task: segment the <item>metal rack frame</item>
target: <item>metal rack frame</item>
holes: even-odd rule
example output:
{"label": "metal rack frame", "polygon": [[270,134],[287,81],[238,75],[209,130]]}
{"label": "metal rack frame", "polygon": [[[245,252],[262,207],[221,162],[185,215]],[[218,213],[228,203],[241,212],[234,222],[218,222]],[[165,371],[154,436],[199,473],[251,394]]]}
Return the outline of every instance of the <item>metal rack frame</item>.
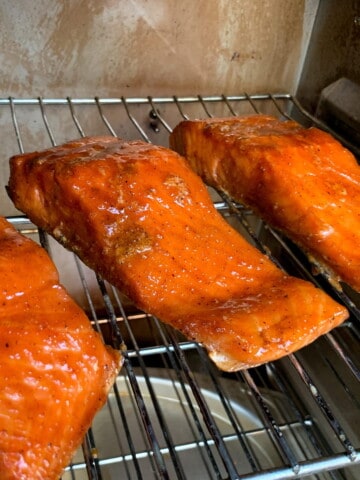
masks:
{"label": "metal rack frame", "polygon": [[[321,275],[314,276],[311,267],[294,246],[239,205],[215,193],[214,205],[229,222],[281,267],[313,282],[345,304],[351,313],[350,320],[312,345],[295,354],[266,366],[231,374],[220,373],[209,360],[201,345],[185,340],[180,334],[153,317],[129,308],[116,290],[94,274],[103,305],[100,313],[93,300],[93,293],[81,262],[74,256],[78,280],[84,290],[90,319],[107,341],[122,349],[125,360],[120,383],[115,385],[106,409],[116,436],[116,453],[103,454],[95,428],[90,430],[84,441],[82,450],[63,476],[67,479],[82,479],[85,471],[89,479],[115,478],[121,470],[122,478],[194,479],[189,475],[186,452],[196,453],[190,458],[202,465],[202,474],[197,478],[277,480],[310,477],[314,479],[355,479],[360,473],[360,435],[353,431],[351,423],[354,418],[360,423],[360,359],[357,351],[360,313],[357,295],[347,289],[337,290]],[[166,145],[167,136],[179,120],[199,116],[229,116],[245,113],[272,113],[282,118],[293,118],[306,125],[314,124],[329,131],[327,127],[305,111],[294,97],[288,94],[198,96],[179,97],[52,99],[39,97],[30,99],[0,98],[0,116],[8,116],[13,129],[14,154],[37,147],[35,137],[54,145],[69,134],[60,129],[70,126],[74,138],[98,132],[116,135],[126,127],[125,136]],[[191,427],[193,438],[184,442],[178,442],[157,391],[157,385],[164,385],[157,375],[166,380],[171,397],[183,413],[183,422]],[[10,215],[8,219],[26,234],[37,235],[37,229],[22,215]],[[21,115],[27,110],[39,118],[36,135],[29,135]],[[255,425],[244,427],[236,409],[246,399],[249,403],[248,415],[255,420]],[[267,460],[259,459],[256,437],[264,442],[274,458]],[[139,322],[151,332],[145,343],[133,328]],[[39,241],[50,251],[48,236],[39,231]],[[343,418],[341,411],[343,402],[350,407],[351,418]],[[131,402],[134,424],[124,406],[124,402]],[[134,425],[141,431],[141,448],[133,430]],[[221,414],[213,412],[212,402],[213,394]],[[321,371],[311,363],[314,358],[324,365]],[[341,139],[356,155],[358,148]],[[216,414],[226,421],[226,433]],[[338,389],[334,401],[332,388]],[[61,121],[56,117],[61,110]]]}

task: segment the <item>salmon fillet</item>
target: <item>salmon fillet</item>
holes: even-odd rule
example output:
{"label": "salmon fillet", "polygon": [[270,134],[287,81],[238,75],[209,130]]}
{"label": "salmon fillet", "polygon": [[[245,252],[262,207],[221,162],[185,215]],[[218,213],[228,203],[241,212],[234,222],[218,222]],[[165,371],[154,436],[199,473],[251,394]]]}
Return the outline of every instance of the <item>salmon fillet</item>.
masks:
{"label": "salmon fillet", "polygon": [[0,217],[0,380],[0,480],[57,480],[80,443],[96,412],[103,404],[120,366],[120,356],[118,352],[104,346],[99,336],[92,328],[88,319],[59,283],[57,271],[44,249],[15,230],[4,218]]}
{"label": "salmon fillet", "polygon": [[265,115],[250,116],[189,121],[183,121],[176,127],[170,137],[170,146],[186,157],[191,166],[205,182],[251,208],[271,225],[285,234],[307,254],[310,260],[329,276],[334,285],[340,288],[339,281],[343,281],[360,292],[360,169],[354,156],[330,135],[316,128],[305,128],[292,121],[281,122],[274,117]]}
{"label": "salmon fillet", "polygon": [[204,184],[182,157],[169,149],[155,146],[139,141],[126,142],[112,137],[89,137],[43,151],[13,157],[10,161],[11,170],[8,191],[16,206],[68,248],[77,253],[82,260],[125,294],[141,309],[154,315],[204,345],[219,368],[230,371],[253,366],[276,359],[305,345],[342,322],[348,315],[347,310],[310,283],[285,274],[234,230],[215,209]]}

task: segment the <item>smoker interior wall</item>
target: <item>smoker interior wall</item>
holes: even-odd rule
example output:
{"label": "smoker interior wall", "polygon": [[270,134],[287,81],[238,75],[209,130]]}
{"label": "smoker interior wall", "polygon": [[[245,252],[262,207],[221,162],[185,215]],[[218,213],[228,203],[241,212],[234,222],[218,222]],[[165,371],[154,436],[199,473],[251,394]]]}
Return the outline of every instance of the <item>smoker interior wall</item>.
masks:
{"label": "smoker interior wall", "polygon": [[295,92],[319,0],[244,0],[237,2],[230,0],[150,0],[72,0],[68,1],[48,0],[1,0],[0,5],[0,54],[2,69],[1,94],[16,96],[114,96],[125,95],[129,96],[208,93],[207,94],[278,91]]}
{"label": "smoker interior wall", "polygon": [[327,0],[320,2],[300,80],[297,95],[302,104],[311,112],[315,112],[320,93],[325,87],[343,77],[348,78],[360,85],[360,0],[354,0]]}

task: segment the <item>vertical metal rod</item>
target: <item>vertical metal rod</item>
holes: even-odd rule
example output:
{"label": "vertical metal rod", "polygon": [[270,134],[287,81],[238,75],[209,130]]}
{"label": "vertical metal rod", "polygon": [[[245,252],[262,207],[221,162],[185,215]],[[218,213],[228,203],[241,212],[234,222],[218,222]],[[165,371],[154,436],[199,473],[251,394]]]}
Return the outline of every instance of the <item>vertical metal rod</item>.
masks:
{"label": "vertical metal rod", "polygon": [[295,404],[292,398],[289,394],[288,388],[285,384],[285,382],[279,370],[275,367],[273,363],[267,364],[267,368],[271,373],[273,380],[276,384],[276,388],[282,393],[291,406],[291,410],[294,414],[300,424],[303,425],[305,431],[310,441],[318,455],[320,456],[324,454],[313,433],[311,428],[308,427],[309,422],[303,416]]}
{"label": "vertical metal rod", "polygon": [[38,97],[39,104],[42,117],[45,127],[49,136],[50,140],[52,146],[56,146],[55,136],[54,135],[48,121],[45,110],[42,98],[40,97]]}
{"label": "vertical metal rod", "polygon": [[86,434],[82,446],[86,468],[88,476],[92,480],[102,480],[102,476],[99,464],[96,446],[94,440],[91,427]]}
{"label": "vertical metal rod", "polygon": [[238,115],[233,108],[229,102],[228,98],[223,93],[222,97],[224,102],[233,116],[237,116]]}
{"label": "vertical metal rod", "polygon": [[85,134],[75,113],[72,101],[73,100],[69,97],[67,97],[67,100],[73,122],[74,122],[77,129],[82,137],[85,137]]}
{"label": "vertical metal rod", "polygon": [[101,104],[98,97],[95,97],[96,104],[98,108],[99,113],[101,117],[101,118],[111,134],[115,137],[117,136],[115,131],[108,120],[103,112]]}
{"label": "vertical metal rod", "polygon": [[46,114],[44,107],[43,101],[41,97],[38,97],[38,99],[42,116],[47,132],[50,138],[51,143],[54,147],[56,145],[55,138],[53,133],[50,127]]}
{"label": "vertical metal rod", "polygon": [[350,459],[354,460],[356,457],[356,452],[354,447],[346,435],[338,420],[334,415],[325,399],[323,397],[308,373],[303,367],[300,362],[293,353],[288,356],[290,360],[293,365],[306,386],[308,387],[309,391],[323,413],[329,424],[346,450],[347,453]]}
{"label": "vertical metal rod", "polygon": [[90,310],[91,316],[95,325],[96,329],[99,334],[103,338],[102,330],[101,329],[99,323],[98,315],[96,314],[95,307],[92,300],[89,287],[84,274],[83,266],[80,261],[78,257],[74,254],[73,256],[77,269],[86,299]]}
{"label": "vertical metal rod", "polygon": [[190,117],[186,114],[185,114],[177,96],[174,96],[173,98],[176,105],[178,109],[180,114],[184,120],[188,120],[189,118]]}
{"label": "vertical metal rod", "polygon": [[291,116],[287,113],[285,112],[283,108],[281,108],[278,101],[273,94],[268,95],[276,107],[280,114],[289,120],[292,120]]}
{"label": "vertical metal rod", "polygon": [[333,333],[331,332],[330,332],[325,335],[327,339],[339,356],[346,364],[350,371],[356,379],[356,380],[360,381],[360,371],[359,369],[349,357],[346,352],[340,345],[335,338]]}
{"label": "vertical metal rod", "polygon": [[299,471],[299,464],[294,453],[283,435],[281,429],[277,424],[263,398],[258,388],[252,378],[248,370],[244,370],[242,374],[245,380],[253,394],[263,414],[265,420],[268,426],[273,434],[283,458],[289,463],[294,473],[297,474]]}
{"label": "vertical metal rod", "polygon": [[[136,450],[126,416],[126,413],[123,407],[123,405],[120,399],[120,396],[116,382],[113,387],[114,395],[124,430],[126,440],[128,444],[132,457],[132,459],[137,477],[138,480],[141,480],[143,477],[138,460],[136,454]],[[128,474],[128,478],[131,478],[127,463],[129,462],[124,461],[124,467]],[[111,411],[111,406],[109,402],[109,407]],[[119,439],[118,442],[120,444]]]}
{"label": "vertical metal rod", "polygon": [[209,118],[212,118],[213,116],[208,109],[206,104],[202,96],[200,95],[198,95],[198,99],[206,114]]}
{"label": "vertical metal rod", "polygon": [[18,145],[20,153],[22,154],[24,153],[24,149],[22,139],[21,137],[17,119],[14,102],[12,97],[9,97],[9,102],[11,113],[12,120]]}
{"label": "vertical metal rod", "polygon": [[72,464],[70,464],[67,470],[66,469],[67,473],[70,473],[71,479],[72,480],[76,480],[76,476],[74,475],[76,475],[73,468]]}
{"label": "vertical metal rod", "polygon": [[151,143],[151,142],[149,138],[145,132],[135,118],[131,113],[130,111],[125,97],[122,97],[122,102],[124,106],[129,119],[131,119],[130,120],[139,132],[143,138],[146,142]]}
{"label": "vertical metal rod", "polygon": [[159,119],[159,120],[166,130],[170,133],[172,132],[172,129],[165,120],[162,116],[159,111],[154,104],[154,103],[151,96],[148,96],[148,99],[150,104],[152,108],[152,110],[157,119]]}
{"label": "vertical metal rod", "polygon": [[247,100],[250,104],[255,112],[255,113],[259,114],[260,113],[252,97],[246,93],[245,92],[245,96]]}
{"label": "vertical metal rod", "polygon": [[[44,124],[50,139],[51,145],[54,146],[56,145],[55,138],[53,133],[50,127],[45,111],[42,99],[41,97],[38,97],[38,100],[42,117]],[[41,245],[48,253],[51,256],[50,246],[49,241],[48,234],[42,229],[40,228],[38,229],[40,242]]]}

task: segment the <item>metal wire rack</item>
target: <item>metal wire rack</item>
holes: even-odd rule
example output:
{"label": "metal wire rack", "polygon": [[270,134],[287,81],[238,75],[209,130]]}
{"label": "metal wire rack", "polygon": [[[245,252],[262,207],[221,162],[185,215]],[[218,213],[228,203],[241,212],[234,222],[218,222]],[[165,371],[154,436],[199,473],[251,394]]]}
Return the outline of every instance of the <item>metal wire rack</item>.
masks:
{"label": "metal wire rack", "polygon": [[[105,406],[97,416],[80,449],[64,473],[63,480],[104,479],[249,479],[266,480],[304,478],[323,480],[354,480],[360,478],[360,417],[359,296],[345,285],[340,292],[324,277],[316,275],[302,252],[240,205],[211,191],[215,206],[229,223],[288,272],[310,280],[346,305],[351,314],[349,321],[297,353],[262,367],[231,374],[222,373],[210,362],[201,345],[189,341],[158,319],[139,311],[122,295],[33,225],[4,198],[2,202],[3,214],[24,233],[36,239],[50,252],[60,272],[60,279],[86,311],[95,328],[101,332],[106,342],[117,346],[126,344],[124,365]],[[216,96],[124,98],[0,98],[0,122],[3,133],[2,147],[4,186],[7,180],[7,158],[14,154],[49,147],[80,136],[108,133],[128,139],[142,138],[146,141],[167,146],[169,133],[181,119],[211,116],[229,116],[255,112],[270,113],[283,118],[292,118],[306,125],[314,124],[326,130],[330,129],[305,111],[294,97],[288,94]],[[341,139],[356,155],[358,148]]]}

